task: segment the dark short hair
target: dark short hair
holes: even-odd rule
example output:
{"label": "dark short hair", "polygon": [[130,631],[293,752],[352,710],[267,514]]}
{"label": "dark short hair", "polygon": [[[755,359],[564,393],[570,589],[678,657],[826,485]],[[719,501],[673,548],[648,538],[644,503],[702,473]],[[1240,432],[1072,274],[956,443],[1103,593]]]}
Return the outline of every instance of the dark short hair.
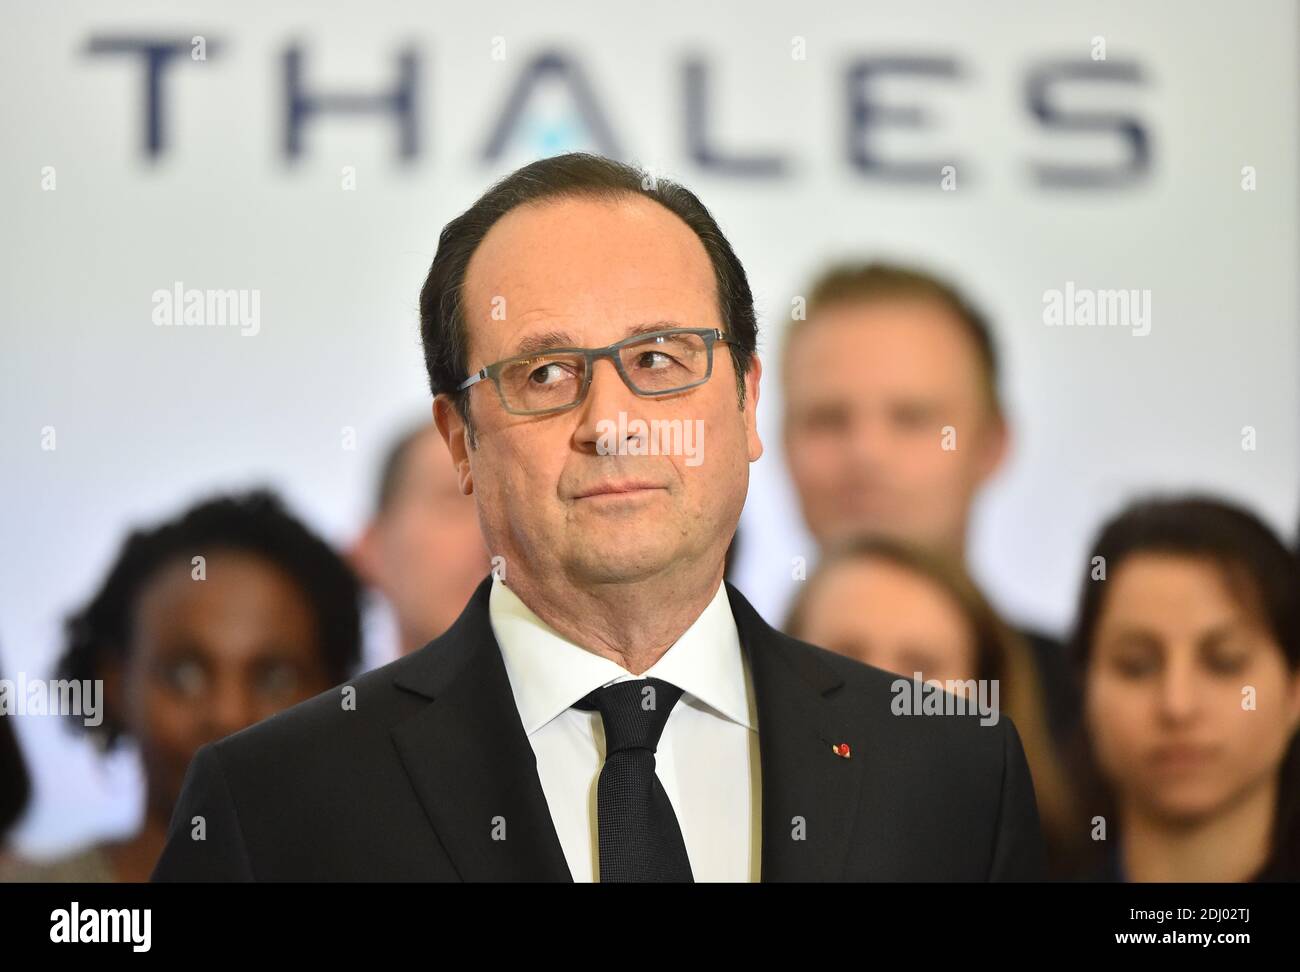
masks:
{"label": "dark short hair", "polygon": [[[1243,507],[1208,496],[1152,497],[1132,503],[1103,526],[1085,566],[1077,617],[1069,648],[1077,677],[1081,678],[1093,652],[1096,632],[1108,593],[1106,582],[1092,580],[1092,565],[1098,557],[1104,558],[1106,576],[1111,578],[1126,559],[1142,553],[1171,554],[1205,560],[1218,568],[1233,598],[1262,622],[1282,650],[1289,671],[1300,671],[1300,563],[1282,541],[1258,516]],[[1257,878],[1276,880],[1283,876],[1300,878],[1300,735],[1294,735],[1282,764],[1276,822],[1270,857]],[[1097,778],[1092,782],[1102,801],[1110,800]]]}
{"label": "dark short hair", "polygon": [[521,205],[549,200],[588,197],[613,201],[627,197],[643,197],[659,204],[680,218],[701,241],[713,267],[724,330],[738,342],[728,345],[734,360],[739,400],[744,403],[744,381],[757,346],[757,323],[753,298],[744,268],[710,212],[689,189],[624,163],[588,153],[569,153],[531,162],[499,180],[464,212],[443,227],[434,259],[420,294],[420,322],[425,361],[432,395],[450,394],[464,420],[469,423],[468,397],[458,386],[467,376],[468,335],[462,299],[467,267],[479,244],[498,220]]}
{"label": "dark short hair", "polygon": [[785,334],[784,345],[787,360],[790,348],[806,325],[819,312],[832,305],[890,300],[929,300],[944,306],[973,344],[984,383],[987,400],[994,414],[1002,414],[999,386],[999,358],[989,322],[980,310],[953,284],[927,271],[885,262],[843,262],[827,268],[813,283],[808,295],[804,317],[790,322]]}
{"label": "dark short hair", "polygon": [[[176,518],[148,528],[133,530],[127,537],[101,585],[89,602],[66,618],[66,645],[57,665],[57,678],[82,681],[102,678],[106,661],[124,661],[131,649],[136,607],[141,595],[162,569],[177,561],[188,562],[196,553],[229,550],[251,553],[282,569],[300,587],[313,614],[322,666],[334,683],[345,681],[361,660],[360,585],[353,572],[332,548],[287,510],[275,493],[265,489],[255,489],[243,494],[219,495],[196,504]],[[106,711],[100,725],[84,729],[110,749],[126,729],[120,713]]]}

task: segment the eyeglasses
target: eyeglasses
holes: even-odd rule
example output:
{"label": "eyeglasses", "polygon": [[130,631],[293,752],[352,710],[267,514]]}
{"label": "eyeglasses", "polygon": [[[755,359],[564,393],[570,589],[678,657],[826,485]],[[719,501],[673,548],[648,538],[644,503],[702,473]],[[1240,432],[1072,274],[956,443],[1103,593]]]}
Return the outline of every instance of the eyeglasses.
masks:
{"label": "eyeglasses", "polygon": [[524,415],[547,414],[573,408],[585,400],[596,359],[610,358],[627,387],[638,396],[651,397],[675,394],[707,382],[712,374],[714,343],[738,344],[718,328],[674,328],[635,335],[603,348],[556,348],[541,353],[507,358],[484,367],[461,383],[457,389],[466,389],[487,378],[494,380],[503,406],[510,413]]}

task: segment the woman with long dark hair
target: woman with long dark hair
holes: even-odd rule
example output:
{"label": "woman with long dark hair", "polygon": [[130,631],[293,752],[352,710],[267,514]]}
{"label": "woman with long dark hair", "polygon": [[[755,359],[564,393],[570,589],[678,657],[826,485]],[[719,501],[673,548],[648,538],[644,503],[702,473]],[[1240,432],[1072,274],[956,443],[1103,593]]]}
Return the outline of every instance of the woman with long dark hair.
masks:
{"label": "woman with long dark hair", "polygon": [[1089,808],[1101,879],[1143,881],[1211,881],[1288,880],[1300,877],[1300,570],[1280,539],[1251,512],[1218,500],[1194,497],[1148,500],[1129,507],[1103,527],[1089,559],[1072,648],[1084,690],[1087,749],[1096,773],[1096,793]]}

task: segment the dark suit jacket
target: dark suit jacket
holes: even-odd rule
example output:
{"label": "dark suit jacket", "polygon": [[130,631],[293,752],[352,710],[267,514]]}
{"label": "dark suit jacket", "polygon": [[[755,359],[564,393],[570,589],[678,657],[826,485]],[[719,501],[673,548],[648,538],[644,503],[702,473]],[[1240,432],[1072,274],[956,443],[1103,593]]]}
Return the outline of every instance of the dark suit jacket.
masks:
{"label": "dark suit jacket", "polygon": [[[189,769],[154,880],[288,880],[571,881],[488,615],[491,576],[484,580],[453,627],[420,650],[354,679],[355,707],[345,708],[342,686],[198,750]],[[726,590],[754,680],[761,756],[761,878],[765,881],[903,880],[968,881],[1038,879],[1043,875],[1043,850],[1033,789],[1017,732],[1007,717],[986,728],[976,716],[899,716],[891,713],[893,675],[788,637],[770,627],[730,583]],[[194,817],[203,817],[204,840],[195,840]],[[849,743],[848,759],[832,751],[838,743]]]}

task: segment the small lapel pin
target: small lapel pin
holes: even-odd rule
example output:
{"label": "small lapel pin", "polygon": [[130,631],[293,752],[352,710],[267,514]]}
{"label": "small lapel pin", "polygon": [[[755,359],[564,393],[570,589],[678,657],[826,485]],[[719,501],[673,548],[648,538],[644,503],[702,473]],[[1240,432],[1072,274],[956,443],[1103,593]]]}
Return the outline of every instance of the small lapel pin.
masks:
{"label": "small lapel pin", "polygon": [[850,758],[851,753],[849,743],[838,743],[831,746],[832,750],[836,755],[846,759]]}

